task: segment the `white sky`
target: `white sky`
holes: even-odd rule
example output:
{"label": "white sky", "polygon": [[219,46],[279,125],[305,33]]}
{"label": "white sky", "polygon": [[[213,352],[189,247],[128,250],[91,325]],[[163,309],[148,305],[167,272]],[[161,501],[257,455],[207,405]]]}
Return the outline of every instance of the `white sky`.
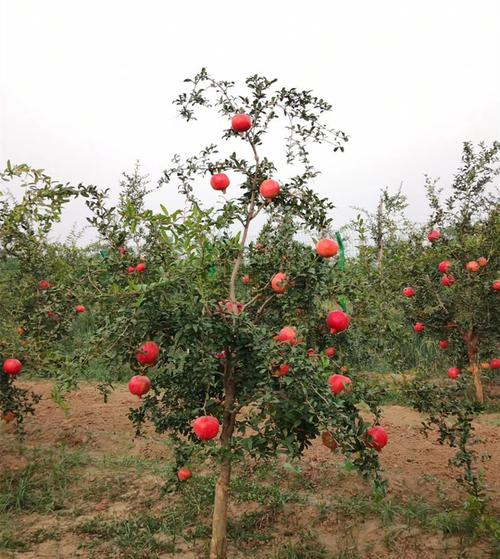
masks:
{"label": "white sky", "polygon": [[[178,118],[171,101],[183,88],[182,80],[205,66],[218,78],[238,80],[255,73],[278,78],[283,85],[311,89],[334,104],[333,123],[352,137],[343,155],[321,150],[317,163],[322,172],[314,187],[335,202],[335,224],[342,225],[355,213],[350,206],[374,207],[380,186],[396,187],[402,182],[411,202],[411,216],[422,221],[427,214],[422,189],[424,172],[448,180],[459,162],[461,142],[500,139],[500,4],[499,0],[449,0],[267,1],[239,2],[235,1],[101,0],[0,0],[0,161],[27,162],[58,179],[109,186],[116,195],[121,172],[130,169],[137,158],[155,182],[175,152],[195,153],[205,144],[217,140],[226,123],[216,119],[189,124]],[[173,188],[150,195],[151,207],[161,202],[173,208],[181,203]],[[66,214],[60,233],[68,232],[75,221],[83,223],[80,209],[74,205]],[[207,203],[216,202],[216,195],[206,183],[199,186]],[[272,152],[277,148],[277,144],[265,146]]]}

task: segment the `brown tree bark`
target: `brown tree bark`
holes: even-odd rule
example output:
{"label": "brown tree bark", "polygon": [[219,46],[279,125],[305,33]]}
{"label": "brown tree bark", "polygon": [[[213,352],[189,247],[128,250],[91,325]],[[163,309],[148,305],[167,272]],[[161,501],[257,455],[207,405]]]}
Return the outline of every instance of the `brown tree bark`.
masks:
{"label": "brown tree bark", "polygon": [[481,370],[478,363],[477,356],[477,347],[478,339],[471,329],[466,332],[465,338],[467,349],[469,365],[469,370],[472,375],[474,386],[475,386],[476,398],[480,403],[484,403],[484,396],[481,378]]}

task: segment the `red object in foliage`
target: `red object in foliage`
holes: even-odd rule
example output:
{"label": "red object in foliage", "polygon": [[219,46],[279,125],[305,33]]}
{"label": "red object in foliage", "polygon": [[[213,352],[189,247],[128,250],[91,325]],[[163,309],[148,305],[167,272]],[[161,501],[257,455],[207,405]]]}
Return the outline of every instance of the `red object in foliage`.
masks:
{"label": "red object in foliage", "polygon": [[22,369],[22,364],[18,359],[8,358],[10,359],[5,360],[3,364],[3,370],[6,374],[10,376],[14,376],[20,373]]}
{"label": "red object in foliage", "polygon": [[490,368],[493,369],[499,369],[500,367],[500,359],[498,358],[492,358],[490,362]]}
{"label": "red object in foliage", "polygon": [[405,287],[402,292],[404,296],[410,298],[414,296],[415,295],[415,291],[414,289],[410,287]]}
{"label": "red object in foliage", "polygon": [[184,467],[180,469],[179,470],[177,474],[178,479],[182,482],[187,480],[192,477],[192,472],[188,469]]}
{"label": "red object in foliage", "polygon": [[223,173],[218,173],[220,174],[215,174],[211,176],[210,182],[211,186],[214,190],[221,191],[225,192],[230,183],[230,181],[227,175]]}
{"label": "red object in foliage", "polygon": [[248,285],[250,282],[250,276],[248,275],[244,275],[242,278],[242,282],[243,284]]}
{"label": "red object in foliage", "polygon": [[80,314],[84,312],[85,312],[85,307],[82,305],[77,305],[75,308],[76,313]]}
{"label": "red object in foliage", "polygon": [[487,266],[488,262],[488,260],[484,257],[480,256],[482,257],[477,258],[477,260],[476,260],[479,265],[479,266],[483,267]]}
{"label": "red object in foliage", "polygon": [[438,269],[439,271],[444,274],[448,272],[450,270],[451,266],[451,262],[447,260],[446,260],[439,262]]}
{"label": "red object in foliage", "polygon": [[297,334],[296,329],[292,327],[287,326],[287,327],[282,328],[276,337],[276,340],[280,342],[285,342],[292,343],[295,341]]}
{"label": "red object in foliage", "polygon": [[134,375],[130,380],[128,384],[128,388],[131,394],[136,395],[140,398],[148,392],[151,388],[151,384],[150,380],[147,376],[139,375]]}
{"label": "red object in foliage", "polygon": [[467,263],[466,266],[467,271],[474,273],[478,272],[480,267],[479,263],[476,261],[471,261]]}
{"label": "red object in foliage", "polygon": [[454,367],[448,369],[447,374],[449,378],[454,379],[458,378],[459,374],[460,376],[460,371],[458,368]]}
{"label": "red object in foliage", "polygon": [[135,267],[135,271],[139,273],[143,272],[146,268],[146,264],[142,262],[136,265],[138,266]]}
{"label": "red object in foliage", "polygon": [[428,240],[432,243],[438,240],[441,236],[440,232],[436,230],[431,230],[428,235]]}
{"label": "red object in foliage", "polygon": [[38,283],[38,288],[42,290],[45,290],[50,288],[53,286],[46,280],[40,280]]}
{"label": "red object in foliage", "polygon": [[445,287],[450,287],[455,283],[455,279],[453,276],[449,275],[443,275],[441,279],[441,284]]}
{"label": "red object in foliage", "polygon": [[336,241],[329,239],[321,239],[316,245],[316,251],[318,255],[324,258],[330,258],[334,256],[338,253],[339,247]]}
{"label": "red object in foliage", "polygon": [[210,416],[201,416],[196,419],[193,423],[193,430],[197,437],[202,440],[206,441],[214,438],[217,436],[220,427],[219,422],[216,417]]}
{"label": "red object in foliage", "polygon": [[119,246],[119,253],[122,258],[127,252],[127,248],[125,246],[121,246],[120,248]]}
{"label": "red object in foliage", "polygon": [[276,293],[281,294],[285,292],[287,288],[287,278],[286,274],[282,272],[277,272],[271,280],[271,284],[272,290]]}
{"label": "red object in foliage", "polygon": [[267,179],[262,182],[260,186],[259,191],[262,197],[269,201],[273,200],[280,192],[280,187],[279,183],[275,180],[271,179]]}
{"label": "red object in foliage", "polygon": [[289,365],[285,364],[281,364],[278,371],[278,376],[281,377],[286,375],[287,374],[288,374],[290,368]]}
{"label": "red object in foliage", "polygon": [[492,290],[495,291],[500,291],[500,280],[497,280],[493,282],[492,286]]}
{"label": "red object in foliage", "polygon": [[142,365],[148,365],[156,362],[158,358],[160,350],[158,346],[155,342],[149,341],[141,345],[136,353],[136,358],[138,362]]}
{"label": "red object in foliage", "polygon": [[233,116],[231,122],[231,127],[233,131],[240,132],[245,132],[249,130],[252,126],[252,118],[246,114],[240,113]]}
{"label": "red object in foliage", "polygon": [[127,272],[130,274],[134,273],[135,272],[135,268],[134,266],[130,266],[127,268]]}
{"label": "red object in foliage", "polygon": [[337,395],[346,390],[350,390],[352,386],[352,382],[351,379],[343,375],[335,374],[328,377],[328,383],[333,394]]}
{"label": "red object in foliage", "polygon": [[373,447],[378,453],[387,445],[388,441],[388,437],[387,433],[383,427],[379,426],[375,426],[367,429],[368,442],[368,446]]}
{"label": "red object in foliage", "polygon": [[439,340],[439,347],[444,350],[445,349],[448,347],[448,341],[446,340]]}
{"label": "red object in foliage", "polygon": [[331,358],[332,357],[334,356],[336,352],[334,348],[332,347],[327,347],[325,351],[326,356]]}
{"label": "red object in foliage", "polygon": [[421,322],[417,322],[413,327],[413,330],[417,333],[422,333],[424,330],[425,329],[425,325]]}
{"label": "red object in foliage", "polygon": [[328,314],[326,321],[327,325],[329,328],[331,333],[334,334],[344,331],[349,327],[350,321],[348,315],[342,311],[333,311]]}

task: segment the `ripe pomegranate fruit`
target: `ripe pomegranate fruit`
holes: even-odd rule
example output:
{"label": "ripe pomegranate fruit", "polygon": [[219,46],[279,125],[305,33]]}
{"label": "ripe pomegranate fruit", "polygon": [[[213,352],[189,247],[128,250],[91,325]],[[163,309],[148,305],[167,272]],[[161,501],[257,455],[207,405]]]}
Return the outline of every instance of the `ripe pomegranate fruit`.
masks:
{"label": "ripe pomegranate fruit", "polygon": [[444,350],[445,349],[447,349],[448,345],[448,341],[446,340],[439,340],[439,347]]}
{"label": "ripe pomegranate fruit", "polygon": [[334,334],[344,331],[349,327],[350,321],[348,315],[342,311],[338,310],[336,311],[331,311],[328,315],[326,319],[326,323],[329,328],[331,333]]}
{"label": "ripe pomegranate fruit", "polygon": [[86,309],[85,308],[83,305],[77,305],[75,308],[75,312],[80,314],[81,313],[85,312]]}
{"label": "ripe pomegranate fruit", "polygon": [[10,359],[5,360],[3,364],[3,370],[7,375],[12,376],[18,375],[21,372],[22,368],[22,363],[17,359],[10,358]]}
{"label": "ripe pomegranate fruit", "polygon": [[285,292],[287,288],[287,278],[286,274],[282,272],[277,272],[271,280],[271,284],[272,290],[276,293],[281,294]]}
{"label": "ripe pomegranate fruit", "polygon": [[296,329],[292,327],[287,326],[287,327],[282,328],[276,337],[277,341],[282,342],[292,343],[295,342],[297,334]]}
{"label": "ripe pomegranate fruit", "polygon": [[278,377],[282,377],[289,373],[290,368],[289,365],[285,364],[281,364],[283,365],[280,365],[277,375]]}
{"label": "ripe pomegranate fruit", "polygon": [[246,285],[250,284],[250,276],[248,275],[244,275],[242,278],[242,283]]}
{"label": "ripe pomegranate fruit", "polygon": [[146,264],[142,262],[141,262],[135,267],[135,271],[139,273],[142,273],[146,268]]}
{"label": "ripe pomegranate fruit", "polygon": [[230,183],[230,181],[227,175],[223,173],[213,174],[210,180],[211,187],[215,190],[225,192]]}
{"label": "ripe pomegranate fruit", "polygon": [[325,258],[330,258],[336,255],[338,252],[339,247],[336,241],[329,239],[321,239],[316,245],[316,251],[319,256]]}
{"label": "ripe pomegranate fruit", "polygon": [[444,274],[448,272],[451,268],[451,262],[447,260],[444,260],[439,263],[438,268],[439,271]]}
{"label": "ripe pomegranate fruit", "polygon": [[492,285],[492,290],[495,291],[500,291],[500,280],[495,280]]}
{"label": "ripe pomegranate fruit", "polygon": [[447,376],[452,379],[456,379],[460,375],[460,371],[458,368],[454,367],[450,368],[449,368],[447,372]]}
{"label": "ripe pomegranate fruit", "polygon": [[2,416],[3,421],[4,421],[8,424],[15,420],[16,416],[15,413],[9,410],[3,413]]}
{"label": "ripe pomegranate fruit", "polygon": [[136,395],[140,398],[148,392],[150,391],[151,385],[150,379],[146,376],[140,375],[134,375],[130,380],[128,384],[128,389],[131,394]]}
{"label": "ripe pomegranate fruit", "polygon": [[327,347],[325,351],[326,356],[331,358],[332,357],[335,355],[336,351],[333,347]]}
{"label": "ripe pomegranate fruit", "polygon": [[480,267],[478,262],[476,261],[471,261],[466,264],[466,268],[468,272],[474,273],[478,272]]}
{"label": "ripe pomegranate fruit", "polygon": [[441,279],[441,284],[445,287],[450,287],[455,283],[455,279],[453,276],[449,275],[443,275]]}
{"label": "ripe pomegranate fruit", "polygon": [[136,353],[136,358],[138,362],[142,365],[147,365],[152,364],[156,362],[159,356],[160,351],[158,346],[155,342],[149,341],[141,345]]}
{"label": "ripe pomegranate fruit", "polygon": [[231,127],[233,131],[238,132],[246,132],[251,128],[252,124],[252,119],[248,114],[240,113],[233,116],[231,122]]}
{"label": "ripe pomegranate fruit", "polygon": [[278,195],[280,191],[280,187],[279,183],[275,180],[271,179],[267,179],[262,182],[260,186],[259,191],[262,197],[266,199],[267,201],[271,201]]}
{"label": "ripe pomegranate fruit", "polygon": [[500,367],[500,359],[498,358],[492,358],[490,362],[490,368],[493,369],[499,369]]}
{"label": "ripe pomegranate fruit", "polygon": [[415,295],[415,291],[414,289],[410,287],[405,287],[402,292],[405,297],[410,298],[414,296]]}
{"label": "ripe pomegranate fruit", "polygon": [[38,283],[38,288],[42,290],[46,290],[51,288],[53,286],[46,280],[40,280]]}
{"label": "ripe pomegranate fruit", "polygon": [[226,357],[226,353],[224,350],[215,354],[214,355],[215,358],[220,359],[225,359]]}
{"label": "ripe pomegranate fruit", "polygon": [[307,351],[307,355],[308,357],[312,357],[316,355],[316,352],[314,348],[309,348]]}
{"label": "ripe pomegranate fruit", "polygon": [[193,430],[196,435],[199,439],[204,441],[212,439],[216,437],[219,431],[220,426],[218,419],[212,416],[201,416],[196,419],[193,423]]}
{"label": "ripe pomegranate fruit", "polygon": [[368,446],[373,447],[378,453],[387,445],[388,441],[388,437],[387,433],[383,427],[379,426],[375,426],[367,429]]}
{"label": "ripe pomegranate fruit", "polygon": [[130,274],[134,273],[135,271],[135,267],[133,266],[129,266],[127,269],[127,273]]}
{"label": "ripe pomegranate fruit", "polygon": [[480,267],[484,267],[487,266],[488,262],[488,261],[485,257],[481,256],[482,257],[477,258],[477,260],[476,260]]}
{"label": "ripe pomegranate fruit", "polygon": [[414,332],[418,333],[422,333],[425,329],[425,325],[421,322],[417,322],[413,327]]}
{"label": "ripe pomegranate fruit", "polygon": [[338,395],[345,390],[350,390],[352,386],[352,382],[351,379],[343,375],[335,374],[328,377],[328,383],[330,387],[331,391],[334,395]]}
{"label": "ripe pomegranate fruit", "polygon": [[187,468],[183,467],[181,468],[180,468],[177,474],[178,479],[182,482],[187,480],[192,477],[192,472]]}
{"label": "ripe pomegranate fruit", "polygon": [[428,240],[432,243],[438,240],[441,236],[440,232],[436,230],[431,230],[428,235]]}
{"label": "ripe pomegranate fruit", "polygon": [[332,450],[335,450],[338,446],[338,444],[331,433],[327,432],[322,432],[321,437],[323,445]]}

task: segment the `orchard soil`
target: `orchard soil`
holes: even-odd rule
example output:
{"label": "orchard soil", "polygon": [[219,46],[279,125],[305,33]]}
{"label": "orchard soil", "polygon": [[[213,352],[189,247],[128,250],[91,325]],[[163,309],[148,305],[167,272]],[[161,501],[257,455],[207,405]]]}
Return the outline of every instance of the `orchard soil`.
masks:
{"label": "orchard soil", "polygon": [[[117,386],[105,404],[94,383],[82,384],[79,391],[70,395],[68,415],[50,399],[51,384],[43,382],[19,382],[43,395],[35,416],[25,420],[26,435],[22,443],[16,439],[14,424],[0,424],[0,558],[32,559],[81,558],[205,558],[210,524],[210,497],[214,477],[208,464],[192,464],[193,477],[176,492],[161,492],[172,475],[167,468],[172,459],[167,438],[147,429],[139,439],[127,417],[129,408],[138,405],[138,399],[131,396],[123,385]],[[232,493],[229,557],[339,559],[401,557],[412,559],[469,557],[476,558],[499,557],[499,547],[488,530],[473,532],[463,508],[468,496],[455,480],[457,472],[447,464],[454,451],[437,443],[435,434],[426,439],[420,431],[421,417],[411,409],[393,405],[384,407],[383,423],[391,440],[380,456],[389,487],[387,500],[377,499],[364,481],[317,440],[300,462],[290,464],[282,457],[265,468],[249,465],[236,467],[237,481]],[[487,414],[475,425],[478,442],[476,447],[489,499],[487,523],[498,525],[500,502],[500,414]],[[177,511],[175,518],[166,518],[167,511]]]}

